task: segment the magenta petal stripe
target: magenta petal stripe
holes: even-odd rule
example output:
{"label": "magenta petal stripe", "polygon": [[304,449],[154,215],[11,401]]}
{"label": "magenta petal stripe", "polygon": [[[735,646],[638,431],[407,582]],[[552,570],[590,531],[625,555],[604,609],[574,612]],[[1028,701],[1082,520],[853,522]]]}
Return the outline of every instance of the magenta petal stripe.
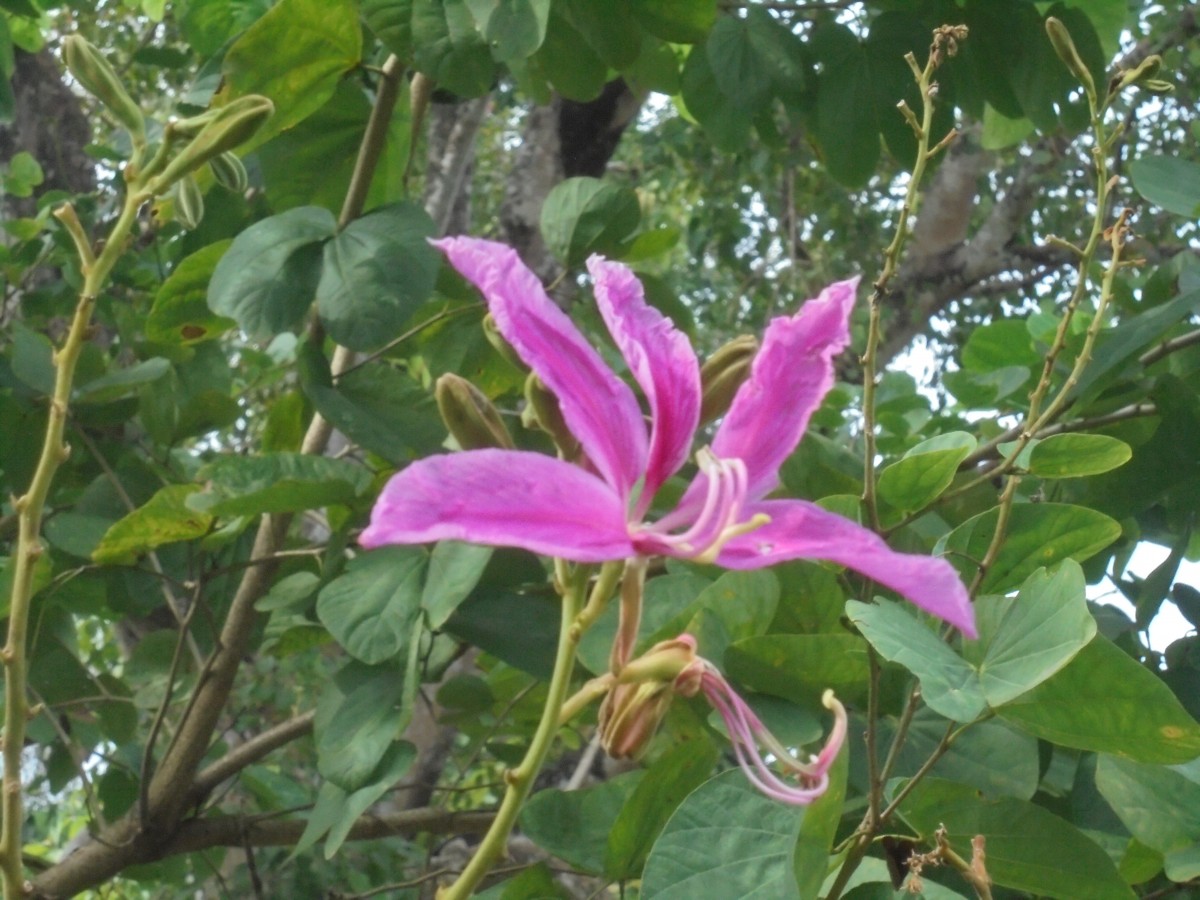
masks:
{"label": "magenta petal stripe", "polygon": [[799,443],[811,417],[834,382],[833,360],[849,343],[849,317],[854,301],[858,278],[831,284],[816,299],[808,301],[795,316],[776,318],[769,324],[761,348],[752,365],[751,376],[739,390],[711,446],[718,458],[742,458],[750,474],[749,496],[762,497],[776,486],[778,468]]}
{"label": "magenta petal stripe", "polygon": [[718,557],[718,565],[733,569],[755,569],[794,559],[818,559],[843,565],[897,592],[918,606],[957,627],[968,637],[976,637],[973,612],[967,592],[955,569],[945,560],[923,555],[899,553],[893,550],[875,533],[849,520],[805,501],[793,500],[776,500],[750,504],[746,512],[750,515],[759,512],[770,515],[771,521],[757,530],[730,541]]}
{"label": "magenta petal stripe", "polygon": [[627,267],[593,255],[588,261],[588,268],[595,282],[595,294],[599,309],[613,338],[626,360],[633,375],[649,402],[652,426],[649,455],[642,495],[637,512],[638,517],[644,512],[657,489],[686,462],[699,420],[701,393],[699,364],[688,338],[671,321],[645,302],[642,285]]}
{"label": "magenta petal stripe", "polygon": [[390,479],[372,512],[370,524],[359,539],[363,546],[424,543],[448,538],[487,545],[512,546],[580,562],[600,562],[635,555],[626,529],[624,501],[601,479],[571,464],[537,453],[501,450],[481,450],[435,456],[414,463]]}
{"label": "magenta petal stripe", "polygon": [[633,391],[610,370],[562,310],[549,299],[537,277],[523,264],[514,250],[502,244],[473,238],[457,237],[432,242],[446,253],[454,267],[481,290],[502,335],[559,400],[565,421],[600,474],[627,499],[634,484],[644,473],[647,451],[647,430]]}

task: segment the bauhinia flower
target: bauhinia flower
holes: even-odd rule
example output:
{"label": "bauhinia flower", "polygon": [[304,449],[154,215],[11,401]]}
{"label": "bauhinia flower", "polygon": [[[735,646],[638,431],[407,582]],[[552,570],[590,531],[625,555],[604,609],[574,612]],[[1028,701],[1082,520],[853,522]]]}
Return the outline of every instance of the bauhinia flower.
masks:
{"label": "bauhinia flower", "polygon": [[649,429],[632,389],[611,370],[510,247],[478,239],[456,237],[435,242],[458,271],[482,291],[500,333],[559,401],[562,415],[586,457],[583,466],[529,451],[484,449],[434,456],[413,463],[389,480],[359,541],[365,546],[422,543],[443,539],[516,547],[585,564],[657,554],[692,559],[733,569],[753,569],[799,558],[829,561],[855,570],[974,636],[974,620],[967,592],[953,568],[942,559],[895,552],[875,533],[805,500],[765,498],[778,484],[778,469],[800,441],[810,417],[834,382],[833,359],[846,347],[857,279],[833,283],[793,315],[772,320],[749,372],[709,445],[696,452],[698,471],[677,507],[653,522],[646,518],[658,489],[687,462],[698,426],[701,402],[699,363],[687,337],[645,301],[641,284],[627,267],[595,256],[588,260],[600,313],[649,405]]}
{"label": "bauhinia flower", "polygon": [[[601,741],[609,754],[618,758],[633,756],[644,749],[663,719],[674,694],[689,697],[702,694],[722,718],[739,764],[750,783],[769,798],[794,805],[808,805],[822,795],[828,786],[828,773],[845,741],[848,719],[844,707],[828,689],[823,696],[823,704],[834,713],[834,725],[821,752],[805,761],[799,759],[773,735],[712,663],[696,654],[696,640],[685,633],[672,640],[658,643],[621,671],[607,695],[600,714]],[[776,768],[782,769],[791,780],[781,777]]]}

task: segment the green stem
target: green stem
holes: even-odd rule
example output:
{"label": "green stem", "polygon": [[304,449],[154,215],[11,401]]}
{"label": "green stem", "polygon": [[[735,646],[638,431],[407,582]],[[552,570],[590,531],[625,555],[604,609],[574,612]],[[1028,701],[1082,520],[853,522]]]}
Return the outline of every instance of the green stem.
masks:
{"label": "green stem", "polygon": [[496,816],[470,862],[451,886],[438,891],[438,900],[462,900],[470,896],[505,850],[509,835],[547,755],[559,727],[560,714],[567,696],[573,670],[576,651],[582,632],[576,621],[582,609],[586,584],[585,572],[581,569],[563,583],[562,611],[556,659],[542,716],[526,755],[518,767],[506,773],[507,789]]}
{"label": "green stem", "polygon": [[[26,728],[30,712],[27,695],[27,644],[34,569],[44,550],[39,537],[46,500],[56,472],[69,455],[69,448],[63,439],[76,366],[84,346],[95,303],[136,222],[138,209],[147,197],[131,188],[102,253],[94,258],[85,239],[78,248],[85,279],[71,325],[62,346],[52,355],[56,376],[40,458],[27,492],[14,502],[19,521],[18,540],[13,559],[13,579],[6,644],[0,653],[5,669],[5,710],[4,714],[2,827],[0,831],[0,866],[5,900],[13,900],[26,894],[21,856],[24,813],[21,765]],[[79,246],[82,233],[72,207],[64,206],[56,213]]]}

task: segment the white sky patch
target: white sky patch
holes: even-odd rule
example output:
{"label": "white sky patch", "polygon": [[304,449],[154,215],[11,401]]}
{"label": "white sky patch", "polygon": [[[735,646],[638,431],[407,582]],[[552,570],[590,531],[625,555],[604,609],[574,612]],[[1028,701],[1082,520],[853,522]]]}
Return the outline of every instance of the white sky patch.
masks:
{"label": "white sky patch", "polygon": [[[1195,630],[1172,601],[1166,600],[1148,628],[1148,643],[1151,649],[1161,652],[1174,641]],[[1146,541],[1139,543],[1125,571],[1144,579],[1171,554],[1169,548]],[[1088,587],[1089,599],[1117,607],[1133,618],[1135,614],[1134,607],[1116,587],[1107,575],[1100,584]],[[1192,562],[1185,559],[1180,564],[1174,581],[1200,588],[1200,562]]]}

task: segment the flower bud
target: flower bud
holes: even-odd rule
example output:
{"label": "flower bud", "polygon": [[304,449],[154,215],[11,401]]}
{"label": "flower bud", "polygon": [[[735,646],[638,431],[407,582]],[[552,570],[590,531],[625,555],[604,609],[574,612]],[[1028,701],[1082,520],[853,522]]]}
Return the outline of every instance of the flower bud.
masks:
{"label": "flower bud", "polygon": [[1045,28],[1048,36],[1058,56],[1082,85],[1090,98],[1095,101],[1096,94],[1094,81],[1090,72],[1080,56],[1066,27],[1060,20],[1054,17],[1048,17],[1045,22]]}
{"label": "flower bud", "polygon": [[702,391],[700,423],[704,424],[718,418],[728,410],[737,391],[749,375],[751,365],[759,347],[757,337],[744,335],[733,339],[721,347],[706,360],[700,372]]}
{"label": "flower bud", "polygon": [[208,162],[216,181],[224,187],[237,193],[244,193],[248,186],[248,176],[245,166],[239,157],[232,152],[227,151],[214,157]]}
{"label": "flower bud", "polygon": [[435,396],[440,414],[450,433],[464,450],[488,448],[499,448],[512,449],[514,444],[496,408],[482,392],[468,381],[455,374],[447,373],[440,377],[436,383]]}
{"label": "flower bud", "polygon": [[671,704],[673,693],[669,683],[649,682],[637,684],[619,684],[614,686],[605,697],[599,711],[600,744],[605,751],[613,759],[633,759],[643,752],[657,731]]}
{"label": "flower bud", "polygon": [[565,459],[574,459],[578,456],[580,449],[578,441],[566,425],[557,399],[534,373],[530,373],[525,384],[526,407],[522,414],[522,422],[528,427],[536,427],[548,434],[559,449]]}
{"label": "flower bud", "polygon": [[[155,181],[154,190],[158,191],[217,156],[241,145],[255,134],[274,111],[273,103],[265,97],[258,95],[249,95],[236,99],[216,110],[212,118],[205,122],[196,135],[168,164]],[[176,133],[183,133],[178,128],[179,123],[175,123]]]}
{"label": "flower bud", "polygon": [[488,312],[483,319],[483,328],[485,336],[488,341],[504,359],[511,363],[516,367],[523,370],[527,368],[516,352],[499,331],[492,314]]}
{"label": "flower bud", "polygon": [[199,226],[204,214],[204,199],[200,188],[194,176],[190,174],[184,175],[175,185],[175,217],[186,230],[194,230]]}
{"label": "flower bud", "polygon": [[116,72],[96,47],[78,35],[71,35],[64,40],[63,55],[66,66],[76,80],[90,93],[103,103],[132,135],[137,143],[144,141],[145,133],[144,117],[141,110],[129,95]]}

